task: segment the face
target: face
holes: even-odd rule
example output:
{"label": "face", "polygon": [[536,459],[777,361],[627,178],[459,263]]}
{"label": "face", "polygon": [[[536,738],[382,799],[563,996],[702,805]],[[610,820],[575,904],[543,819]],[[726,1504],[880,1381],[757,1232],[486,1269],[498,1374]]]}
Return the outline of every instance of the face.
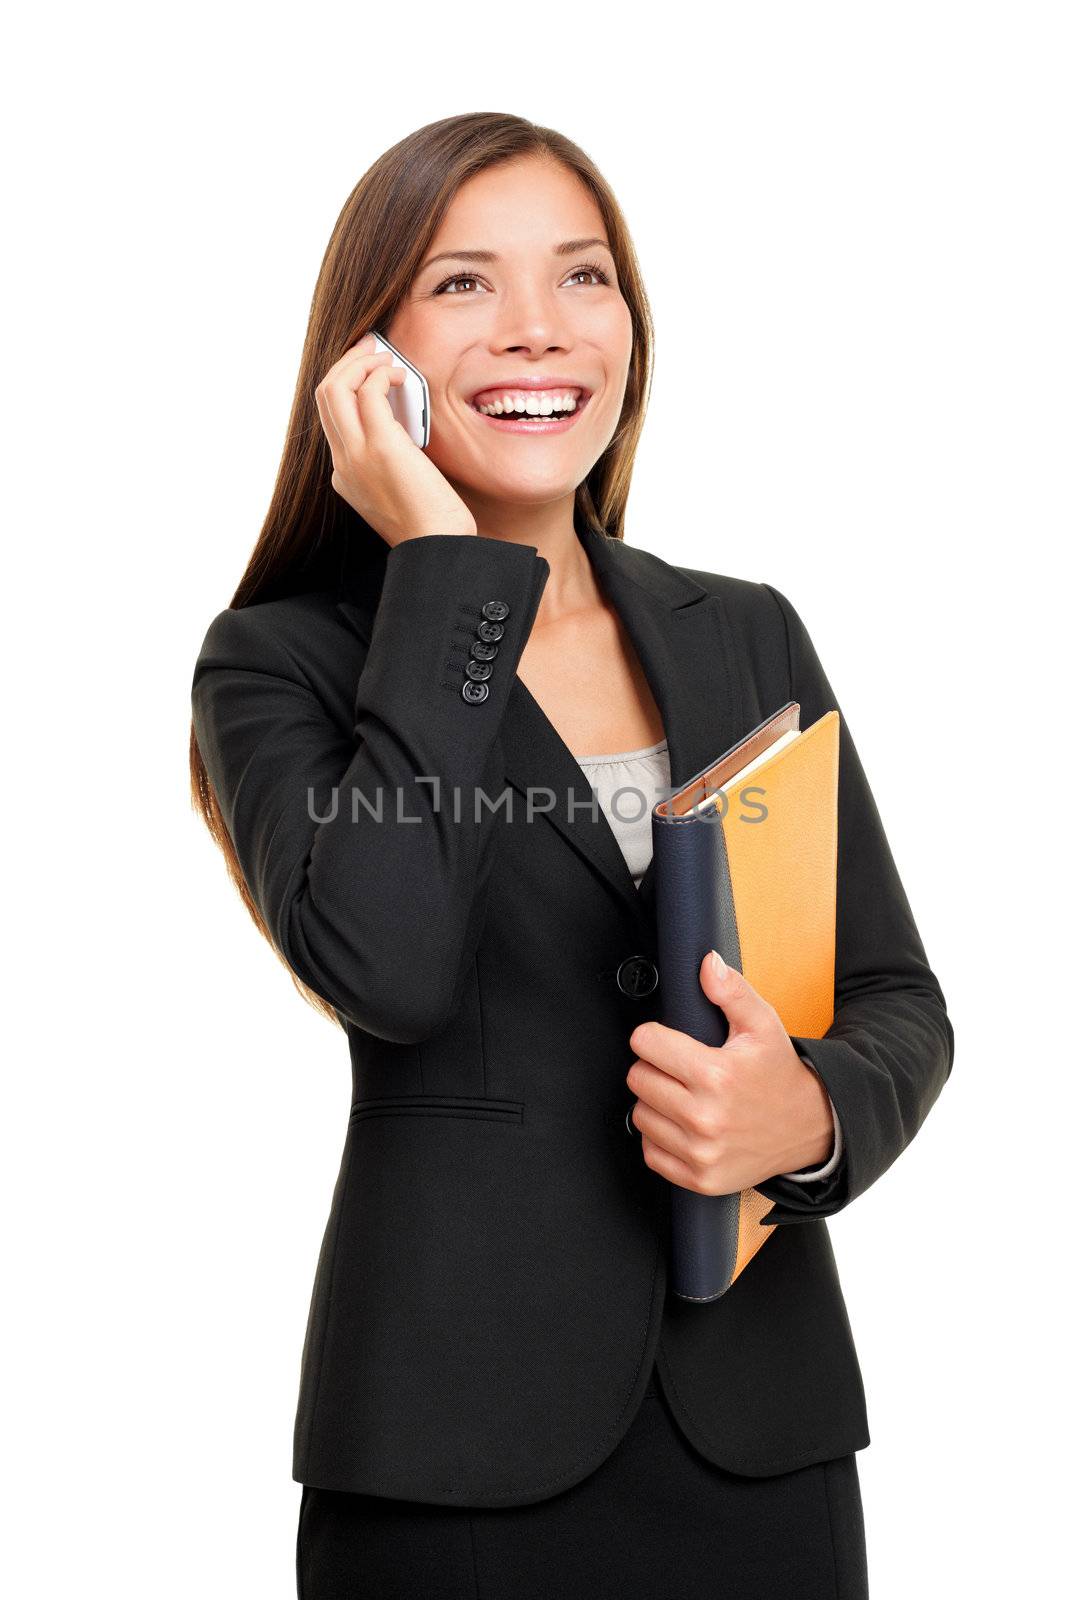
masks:
{"label": "face", "polygon": [[[573,493],[611,442],[621,413],[632,348],[632,327],[598,205],[570,170],[543,158],[524,158],[493,166],[468,181],[458,192],[425,256],[407,299],[385,331],[388,338],[426,376],[431,396],[431,438],[426,454],[458,490],[465,487],[487,502],[543,504]],[[543,414],[551,400],[564,410],[558,421]],[[492,407],[488,417],[475,405]]]}

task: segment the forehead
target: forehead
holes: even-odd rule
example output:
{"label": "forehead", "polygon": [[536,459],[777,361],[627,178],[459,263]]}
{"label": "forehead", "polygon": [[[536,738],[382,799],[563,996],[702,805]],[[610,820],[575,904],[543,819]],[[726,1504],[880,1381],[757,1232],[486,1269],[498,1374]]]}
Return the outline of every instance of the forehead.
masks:
{"label": "forehead", "polygon": [[447,249],[492,251],[504,259],[531,249],[550,252],[565,239],[596,235],[607,237],[604,222],[597,202],[576,175],[558,162],[539,158],[522,158],[493,166],[475,175],[458,189],[427,251],[427,257]]}

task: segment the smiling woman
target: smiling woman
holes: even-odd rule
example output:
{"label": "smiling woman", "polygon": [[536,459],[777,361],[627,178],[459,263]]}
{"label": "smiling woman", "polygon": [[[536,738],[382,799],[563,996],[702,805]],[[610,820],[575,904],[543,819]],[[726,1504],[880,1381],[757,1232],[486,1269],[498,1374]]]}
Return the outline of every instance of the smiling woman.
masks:
{"label": "smiling woman", "polygon": [[[455,191],[414,271],[409,291],[392,313],[386,335],[425,375],[430,386],[434,420],[430,457],[472,508],[481,531],[529,539],[549,558],[574,545],[570,508],[576,488],[602,463],[627,410],[619,466],[628,478],[634,454],[625,446],[645,401],[631,380],[646,369],[649,329],[634,252],[616,207],[605,201],[603,180],[595,181],[584,156],[562,161],[541,147],[481,167]],[[552,546],[542,536],[556,528]]]}
{"label": "smiling woman", "polygon": [[[703,962],[700,981],[731,1017],[731,1038],[718,1050],[658,1024],[651,816],[598,810],[590,775],[610,766],[641,793],[659,776],[675,786],[787,701],[798,700],[808,724],[838,705],[803,623],[788,599],[766,583],[681,567],[623,541],[625,508],[651,368],[651,323],[633,246],[613,193],[588,157],[561,134],[504,114],[469,114],[418,129],[362,176],[339,216],[319,275],[284,454],[266,521],[232,601],[209,625],[193,675],[193,795],[251,915],[309,1001],[347,1033],[353,1107],[311,1297],[294,1434],[293,1475],[303,1485],[296,1558],[302,1600],[345,1595],[517,1600],[521,1596],[855,1600],[868,1592],[856,1452],[869,1442],[862,1382],[825,1221],[884,1173],[917,1131],[951,1068],[952,1033],[845,719],[841,717],[838,1017],[802,1055],[775,1012],[740,975]],[[702,1307],[666,1295],[669,1181],[711,1194],[760,1185],[780,1226],[728,1295]],[[372,347],[375,328],[426,376],[434,412],[430,444],[422,451],[391,413],[388,390],[404,375]]]}

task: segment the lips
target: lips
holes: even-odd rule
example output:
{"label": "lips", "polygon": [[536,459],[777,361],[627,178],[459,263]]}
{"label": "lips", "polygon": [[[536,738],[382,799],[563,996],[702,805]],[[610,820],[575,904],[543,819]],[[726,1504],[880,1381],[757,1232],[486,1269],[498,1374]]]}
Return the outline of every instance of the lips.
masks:
{"label": "lips", "polygon": [[584,415],[588,403],[579,403],[571,411],[558,415],[542,415],[515,411],[498,414],[490,410],[481,410],[474,406],[470,407],[477,426],[515,435],[539,436],[565,432],[577,426]]}
{"label": "lips", "polygon": [[467,399],[472,408],[482,404],[490,404],[508,394],[516,396],[525,393],[549,393],[571,394],[576,396],[579,408],[586,402],[592,393],[591,389],[572,378],[553,377],[542,379],[518,379],[513,382],[498,382],[475,391]]}

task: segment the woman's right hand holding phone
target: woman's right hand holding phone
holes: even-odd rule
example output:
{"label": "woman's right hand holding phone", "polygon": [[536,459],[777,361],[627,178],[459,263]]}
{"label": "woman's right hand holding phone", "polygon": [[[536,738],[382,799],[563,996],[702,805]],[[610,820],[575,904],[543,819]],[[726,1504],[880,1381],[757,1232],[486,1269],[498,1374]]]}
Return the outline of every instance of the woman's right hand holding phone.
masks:
{"label": "woman's right hand holding phone", "polygon": [[387,351],[375,352],[372,333],[348,350],[330,369],[315,390],[315,400],[333,458],[332,487],[390,546],[428,534],[477,535],[477,527],[471,512],[434,463],[420,450],[394,415],[388,399],[389,389],[405,381],[405,369],[394,365]]}

